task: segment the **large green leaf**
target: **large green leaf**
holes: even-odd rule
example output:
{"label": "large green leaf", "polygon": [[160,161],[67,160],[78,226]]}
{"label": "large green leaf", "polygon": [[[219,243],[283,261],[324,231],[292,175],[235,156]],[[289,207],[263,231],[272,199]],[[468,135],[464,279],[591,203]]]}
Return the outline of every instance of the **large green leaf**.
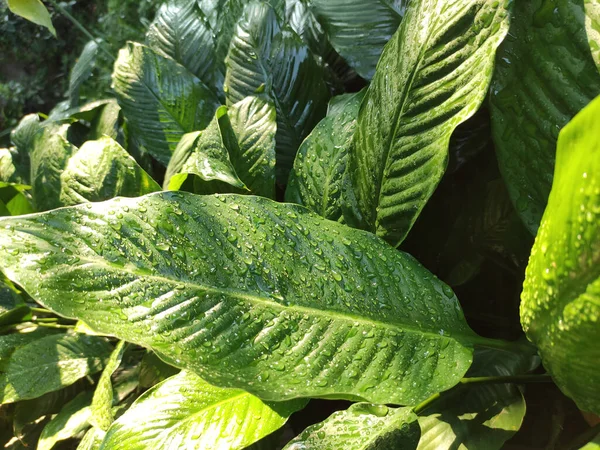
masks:
{"label": "large green leaf", "polygon": [[186,133],[199,130],[207,126],[220,103],[211,90],[185,68],[173,60],[157,54],[149,48],[137,43],[128,43],[126,47],[119,52],[113,75],[113,87],[129,126],[129,131],[147,150],[155,158],[166,166],[181,137]]}
{"label": "large green leaf", "polygon": [[327,115],[315,128],[302,144],[295,159],[294,168],[290,176],[286,192],[286,201],[301,204],[329,220],[340,220],[342,216],[342,182],[345,171],[355,129],[360,104],[364,95],[364,90],[356,94],[348,94],[334,98]]}
{"label": "large green leaf", "polygon": [[69,160],[65,169],[60,176],[60,199],[61,205],[69,206],[92,201],[102,201],[119,196],[134,197],[162,190],[159,186],[137,163],[115,140],[106,136],[96,141],[87,141]]}
{"label": "large green leaf", "polygon": [[474,114],[486,96],[493,68],[495,50],[508,31],[510,0],[416,0],[409,3],[403,23],[384,50],[377,71],[361,106],[354,140],[355,150],[350,156],[348,170],[351,185],[347,190],[347,200],[354,210],[354,224],[371,230],[396,246],[404,239],[424,206],[436,188],[447,166],[449,140],[455,128]]}
{"label": "large green leaf", "polygon": [[76,63],[71,70],[67,95],[69,102],[69,107],[72,108],[78,106],[80,99],[80,88],[90,77],[95,66],[99,46],[97,42],[91,39],[84,47]]}
{"label": "large green leaf", "polygon": [[600,41],[597,34],[586,35],[586,23],[600,23],[600,9],[584,8],[584,0],[532,0],[516,2],[514,16],[509,35],[498,51],[496,69],[492,86],[491,106],[493,133],[500,168],[508,187],[511,198],[525,224],[532,233],[536,233],[551,189],[557,139],[560,130],[579,111],[600,93],[600,75],[594,63],[600,64],[598,52],[591,53],[590,47],[600,48]]}
{"label": "large green leaf", "polygon": [[226,387],[239,387],[268,400],[283,400],[303,396],[361,399],[381,403],[412,404],[455,385],[471,364],[472,344],[481,340],[466,326],[456,295],[413,258],[390,247],[374,235],[328,221],[297,205],[276,203],[266,198],[235,195],[199,196],[179,192],[154,194],[136,199],[118,199],[25,217],[0,219],[0,268],[38,301],[62,315],[82,319],[94,329],[152,349],[177,366],[193,370],[209,382]]}
{"label": "large green leaf", "polygon": [[43,430],[38,443],[37,450],[50,450],[59,442],[71,438],[90,427],[89,422],[92,412],[90,405],[92,395],[88,392],[82,392],[75,398],[64,406],[60,413],[53,417],[51,421],[47,423]]}
{"label": "large green leaf", "polygon": [[395,409],[382,405],[377,405],[365,403],[358,403],[351,406],[348,410],[336,412],[324,421],[309,427],[284,447],[284,450],[336,450],[341,449],[364,450],[390,449],[399,450],[413,450],[417,448],[420,432],[417,416],[413,413],[411,408],[403,408]]}
{"label": "large green leaf", "polygon": [[329,93],[325,81],[325,70],[316,60],[306,45],[296,33],[288,28],[282,29],[274,10],[267,3],[251,2],[247,6],[234,34],[226,61],[227,69],[225,80],[225,88],[228,104],[233,104],[263,91],[275,105],[277,122],[277,164],[278,182],[285,183],[300,144],[325,113]]}
{"label": "large green leaf", "polygon": [[43,337],[50,335],[57,334],[59,330],[39,327],[25,332],[4,335],[0,336],[0,371],[4,371],[6,367],[11,355],[19,348],[24,346]]}
{"label": "large green leaf", "polygon": [[58,390],[73,383],[86,375],[95,373],[102,369],[104,362],[111,352],[111,348],[105,339],[83,335],[63,335],[59,334],[43,337],[16,349],[6,364],[2,364],[0,376],[0,403],[11,403],[21,400],[35,398],[52,391]]}
{"label": "large green leaf", "polygon": [[600,415],[600,374],[597,369],[597,362],[600,358],[600,347],[596,345],[600,338],[600,242],[600,126],[600,96],[574,118],[559,134],[553,187],[531,255],[523,290],[521,308],[521,322],[528,337],[539,349],[544,365],[564,393],[575,400],[580,409]]}
{"label": "large green leaf", "polygon": [[105,436],[105,432],[97,428],[92,428],[88,430],[78,445],[77,450],[99,450],[101,446]]}
{"label": "large green leaf", "polygon": [[373,78],[376,66],[385,45],[396,31],[405,12],[408,0],[311,0],[311,9],[322,26],[331,44],[356,72],[364,78],[369,79]]}
{"label": "large green leaf", "polygon": [[50,15],[48,11],[40,0],[7,0],[8,8],[14,13],[32,22],[45,27],[56,37],[56,31],[53,26]]}
{"label": "large green leaf", "polygon": [[218,388],[207,383],[193,373],[184,371],[157,385],[137,400],[134,404],[108,431],[101,448],[108,450],[126,449],[131,450],[160,450],[170,448],[208,449],[243,449],[275,431],[284,425],[290,415],[304,406],[305,402],[301,400],[275,403],[265,403],[258,398],[242,390]]}
{"label": "large green leaf", "polygon": [[170,0],[161,6],[146,35],[146,40],[149,46],[156,51],[174,59],[185,67],[216,93],[222,91],[223,80],[222,61],[217,59],[215,39],[211,27],[195,0]]}

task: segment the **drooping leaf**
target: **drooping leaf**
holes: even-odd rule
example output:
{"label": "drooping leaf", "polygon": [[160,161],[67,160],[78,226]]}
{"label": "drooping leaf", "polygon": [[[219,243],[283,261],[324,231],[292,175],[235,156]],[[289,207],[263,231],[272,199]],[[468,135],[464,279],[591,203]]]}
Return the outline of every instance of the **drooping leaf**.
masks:
{"label": "drooping leaf", "polygon": [[361,105],[353,149],[348,164],[349,184],[346,201],[353,210],[351,223],[375,232],[395,246],[402,242],[440,181],[448,163],[448,146],[451,135],[455,128],[474,114],[486,96],[493,68],[495,51],[508,30],[510,0],[418,0],[410,2],[401,26],[384,49],[377,71]]}
{"label": "drooping leaf", "polygon": [[359,75],[366,79],[373,78],[376,66],[385,45],[396,31],[406,10],[407,0],[357,0],[353,1],[341,0],[311,0],[311,9],[320,23],[333,47]]}
{"label": "drooping leaf", "polygon": [[326,220],[297,205],[277,203],[264,198],[233,195],[199,196],[179,192],[154,194],[136,199],[119,198],[108,202],[58,210],[35,216],[0,219],[0,268],[39,302],[65,316],[83,320],[95,329],[154,350],[172,364],[192,370],[213,384],[228,387],[241,387],[262,398],[277,401],[302,396],[347,398],[410,405],[455,385],[470,365],[472,344],[481,340],[467,326],[454,293],[411,257],[392,248],[373,235]]}
{"label": "drooping leaf", "polygon": [[186,133],[205,129],[220,103],[211,90],[185,68],[173,60],[159,55],[146,46],[130,42],[119,54],[113,74],[113,87],[117,95],[118,100],[129,125],[129,131],[148,151],[153,157],[166,166],[181,137]]}
{"label": "drooping leaf", "polygon": [[43,211],[57,208],[63,205],[60,199],[61,185],[61,175],[64,170],[71,155],[76,151],[76,147],[69,142],[67,135],[70,125],[66,124],[45,127],[42,133],[36,135],[31,156],[31,178],[33,202],[36,210]]}
{"label": "drooping leaf", "polygon": [[600,414],[600,393],[597,388],[600,381],[597,363],[600,357],[600,348],[595,344],[600,338],[600,239],[600,136],[597,131],[600,126],[600,96],[574,118],[559,134],[553,187],[531,255],[521,299],[521,323],[528,337],[539,349],[544,365],[562,391],[574,400],[582,410]]}
{"label": "drooping leaf", "polygon": [[88,141],[69,159],[65,169],[60,176],[60,203],[65,206],[74,205],[91,201],[94,202],[106,200],[118,196],[135,197],[162,190],[159,186],[116,141],[106,136],[96,141]]}
{"label": "drooping leaf", "polygon": [[223,80],[222,61],[217,60],[215,37],[209,23],[197,4],[195,0],[170,0],[161,6],[146,35],[147,45],[157,52],[173,59],[185,67],[214,92],[222,95]]}
{"label": "drooping leaf", "polygon": [[180,190],[190,174],[201,178],[202,183],[194,183],[198,188],[198,193],[212,193],[235,192],[235,188],[244,189],[245,185],[239,178],[230,160],[228,150],[224,143],[219,124],[219,119],[227,113],[227,108],[222,106],[217,111],[212,121],[204,131],[189,133],[184,136],[177,147],[169,164],[165,178],[165,188],[171,190]]}
{"label": "drooping leaf", "polygon": [[50,450],[59,442],[73,437],[90,427],[89,420],[92,414],[92,410],[90,406],[92,395],[90,392],[82,392],[65,406],[44,428],[37,446],[37,450]]}
{"label": "drooping leaf", "polygon": [[[526,410],[525,400],[519,388],[510,384],[490,384],[478,386],[460,386],[426,410],[419,419],[422,435],[418,445],[418,450],[446,450],[462,448],[472,450],[496,450],[502,448],[503,444],[520,429]],[[485,348],[476,349],[473,364],[468,373],[469,377],[488,376],[510,376],[526,373],[534,369],[539,363],[539,358],[535,353],[535,349],[523,346],[523,351],[517,352]]]}
{"label": "drooping leaf", "polygon": [[300,144],[325,113],[329,93],[325,81],[325,70],[317,61],[299,36],[289,28],[282,29],[274,10],[267,3],[251,2],[246,7],[234,34],[226,61],[227,69],[225,80],[225,88],[228,104],[234,104],[249,96],[253,96],[263,91],[276,107],[277,131],[276,142],[278,182],[285,183]]}
{"label": "drooping leaf", "polygon": [[139,383],[142,388],[150,388],[157,384],[178,373],[179,369],[169,365],[160,359],[154,352],[148,351],[144,356],[140,364]]}
{"label": "drooping leaf", "polygon": [[352,405],[348,410],[336,412],[324,421],[309,427],[284,447],[284,450],[335,450],[346,448],[356,450],[372,450],[383,449],[412,450],[416,449],[421,434],[417,420],[417,416],[413,413],[411,408],[388,408],[387,406],[364,403],[358,403]]}
{"label": "drooping leaf", "polygon": [[56,31],[52,23],[50,15],[48,11],[40,0],[7,0],[8,7],[13,13],[22,17],[32,22],[45,27],[56,37]]}
{"label": "drooping leaf", "polygon": [[96,388],[91,405],[91,413],[88,420],[90,424],[102,430],[106,431],[114,421],[114,418],[112,410],[114,393],[111,378],[113,374],[121,363],[126,346],[124,341],[120,341],[115,348],[106,364]]}
{"label": "drooping leaf", "polygon": [[84,47],[80,55],[72,69],[69,81],[69,85],[67,93],[70,108],[78,106],[80,100],[80,96],[79,94],[81,86],[88,80],[91,75],[95,65],[99,47],[97,42],[91,39]]}
{"label": "drooping leaf", "polygon": [[[235,389],[223,389],[210,385],[193,373],[184,371],[155,386],[136,401],[133,406],[108,430],[102,449],[159,450],[167,448],[228,449],[243,449],[280,428],[292,413],[302,408],[307,402],[300,400],[275,403],[266,403],[244,391]],[[153,411],[152,415],[148,417],[148,411]]]}
{"label": "drooping leaf", "polygon": [[330,109],[327,115],[315,128],[302,144],[295,159],[294,168],[291,174],[286,191],[286,201],[301,204],[320,215],[331,220],[340,220],[343,214],[342,209],[342,182],[345,171],[355,129],[360,104],[364,95],[364,90],[356,94],[348,94],[334,98],[336,102],[335,107]]}
{"label": "drooping leaf", "polygon": [[594,63],[599,64],[598,54],[590,49],[600,47],[600,39],[596,40],[598,34],[586,35],[586,23],[600,23],[600,9],[585,9],[583,0],[534,0],[515,3],[515,12],[509,35],[499,50],[491,92],[492,129],[500,168],[509,190],[512,201],[528,229],[535,235],[539,226],[552,184],[557,139],[559,132],[575,114],[600,93],[600,75]]}
{"label": "drooping leaf", "polygon": [[0,402],[4,404],[38,397],[47,393],[61,389],[73,383],[86,375],[95,373],[102,369],[104,362],[111,352],[111,347],[103,338],[80,335],[64,335],[60,334],[43,337],[16,349],[12,354],[7,362],[1,366],[0,381]]}

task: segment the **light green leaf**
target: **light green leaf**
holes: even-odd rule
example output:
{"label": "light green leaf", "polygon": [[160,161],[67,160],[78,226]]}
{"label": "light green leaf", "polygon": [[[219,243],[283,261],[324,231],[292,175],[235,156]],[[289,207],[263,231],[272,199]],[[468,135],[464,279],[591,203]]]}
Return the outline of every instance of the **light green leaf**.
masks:
{"label": "light green leaf", "polygon": [[40,0],[7,0],[8,7],[13,13],[22,17],[32,22],[45,27],[56,37],[56,31],[52,24],[51,18],[48,11]]}
{"label": "light green leaf", "polygon": [[165,188],[171,190],[180,190],[190,174],[198,176],[203,182],[195,184],[202,193],[232,192],[234,188],[245,188],[244,184],[239,178],[229,158],[228,151],[224,144],[219,125],[219,118],[226,114],[227,108],[222,106],[217,111],[213,120],[204,131],[185,134],[172,157],[165,176]]}
{"label": "light green leaf", "polygon": [[272,101],[276,108],[277,130],[277,165],[278,181],[284,184],[292,167],[295,155],[301,143],[325,113],[329,92],[325,83],[325,70],[316,60],[306,45],[298,35],[290,29],[286,28],[282,30],[275,12],[267,3],[251,2],[246,7],[234,34],[226,61],[227,67],[225,86],[228,105],[242,101],[245,97],[253,96],[262,92]]}
{"label": "light green leaf", "polygon": [[369,80],[374,76],[376,66],[385,45],[396,31],[406,10],[407,0],[312,0],[311,5],[313,13],[323,28],[331,44],[335,49],[359,75]]}
{"label": "light green leaf", "polygon": [[556,144],[559,132],[571,118],[600,93],[600,75],[595,64],[600,64],[599,53],[590,49],[600,49],[600,41],[597,34],[586,34],[586,25],[600,22],[600,8],[584,8],[584,0],[533,0],[515,2],[515,12],[509,35],[498,51],[496,68],[492,85],[491,106],[493,136],[500,168],[507,185],[512,201],[528,229],[535,235],[537,231],[551,189],[555,158]]}
{"label": "light green leaf", "polygon": [[69,107],[72,108],[78,106],[80,98],[79,94],[80,88],[87,80],[91,75],[94,68],[99,47],[97,42],[91,39],[84,47],[77,61],[71,71],[69,82],[69,87],[67,92],[67,96],[69,100]]}
{"label": "light green leaf", "polygon": [[384,49],[377,71],[362,103],[354,140],[355,150],[351,153],[348,165],[349,183],[346,202],[353,210],[354,219],[347,222],[375,232],[396,247],[402,242],[436,188],[444,173],[448,162],[448,146],[451,135],[455,128],[474,114],[486,97],[493,68],[495,50],[508,31],[510,0],[416,0],[410,2],[401,26]]}
{"label": "light green leaf", "polygon": [[51,125],[44,127],[43,132],[36,135],[31,156],[31,175],[32,193],[35,209],[42,211],[53,209],[63,206],[60,199],[61,185],[61,175],[65,168],[70,157],[77,149],[68,141],[67,136],[70,125]]}
{"label": "light green leaf", "polygon": [[168,448],[227,449],[233,450],[243,449],[280,428],[292,413],[302,408],[307,402],[300,400],[275,403],[266,403],[244,391],[235,389],[223,389],[210,385],[191,372],[181,372],[156,386],[139,398],[129,410],[115,422],[108,432],[101,448],[115,450],[121,449],[134,450],[160,450]]}
{"label": "light green leaf", "polygon": [[27,192],[31,187],[18,184],[10,183],[0,182],[0,216],[15,216],[27,214],[35,212],[30,200],[30,194]]}
{"label": "light green leaf", "polygon": [[341,449],[364,450],[390,449],[399,450],[415,450],[421,434],[417,420],[417,416],[413,413],[411,408],[389,408],[384,405],[377,405],[365,403],[352,404],[348,410],[336,412],[324,421],[309,427],[284,447],[284,450],[336,450]]}
{"label": "light green leaf", "polygon": [[364,90],[356,94],[347,94],[334,98],[336,102],[327,115],[315,128],[302,144],[297,155],[286,191],[286,201],[301,204],[320,215],[331,220],[340,220],[342,216],[342,182],[345,171],[355,129],[360,104],[364,95]]}
{"label": "light green leaf", "polygon": [[77,450],[99,450],[101,446],[105,436],[105,432],[97,428],[92,428],[88,430],[78,445]]}
{"label": "light green leaf", "polygon": [[91,405],[91,414],[89,418],[90,424],[102,430],[106,431],[114,421],[114,418],[112,410],[114,393],[111,378],[113,374],[117,369],[121,363],[126,346],[124,341],[120,341],[113,351],[103,371],[96,388]]}
{"label": "light green leaf", "polygon": [[87,423],[91,416],[92,412],[90,405],[92,394],[89,392],[82,392],[70,402],[66,404],[59,414],[58,414],[44,427],[37,446],[37,450],[50,450],[59,442],[73,437],[91,426]]}
{"label": "light green leaf", "polygon": [[102,369],[105,360],[110,354],[111,348],[107,341],[102,338],[80,335],[63,335],[59,334],[43,337],[16,349],[6,364],[2,364],[0,376],[0,403],[11,403],[22,400],[36,398],[47,393],[61,389],[72,384],[79,379]]}
{"label": "light green leaf", "polygon": [[61,205],[69,206],[91,201],[94,202],[106,200],[118,196],[134,197],[162,190],[159,186],[137,163],[116,141],[106,136],[96,141],[87,141],[69,160],[64,170],[60,176],[60,199]]}
{"label": "light green leaf", "polygon": [[157,351],[168,363],[194,371],[213,385],[242,388],[265,399],[279,401],[303,396],[358,399],[379,403],[414,404],[457,383],[471,363],[472,344],[482,340],[468,328],[454,293],[410,256],[396,250],[373,235],[326,220],[297,205],[280,204],[261,197],[232,195],[200,196],[181,192],[153,194],[136,199],[122,198],[25,217],[0,219],[0,268],[39,302],[64,316],[85,320],[92,328]]}
{"label": "light green leaf", "polygon": [[204,129],[213,117],[219,102],[211,90],[185,68],[171,59],[158,55],[149,48],[139,44],[130,42],[119,53],[113,75],[113,87],[129,126],[129,130],[136,140],[142,144],[154,158],[166,166],[181,137],[186,133]]}
{"label": "light green leaf", "polygon": [[569,123],[559,134],[554,182],[546,210],[531,254],[521,299],[521,323],[528,337],[539,349],[543,363],[561,390],[575,401],[581,410],[600,415],[600,374],[597,369],[597,362],[600,358],[600,328],[598,324],[600,317],[600,134],[600,97],[598,97]]}
{"label": "light green leaf", "polygon": [[592,57],[599,71],[600,71],[600,2],[597,0],[584,0],[585,14],[585,22],[586,32],[591,53],[592,53]]}
{"label": "light green leaf", "polygon": [[223,61],[217,59],[215,37],[209,23],[197,4],[195,0],[170,0],[161,6],[146,35],[146,41],[149,47],[159,53],[169,57],[180,63],[216,93],[222,96],[223,79],[224,75],[221,66]]}
{"label": "light green leaf", "polygon": [[600,450],[600,434],[599,434],[592,440],[582,447],[581,446],[580,450]]}
{"label": "light green leaf", "polygon": [[119,132],[119,121],[121,109],[116,100],[111,100],[103,105],[98,113],[91,122],[88,140],[97,140],[105,136],[117,139]]}

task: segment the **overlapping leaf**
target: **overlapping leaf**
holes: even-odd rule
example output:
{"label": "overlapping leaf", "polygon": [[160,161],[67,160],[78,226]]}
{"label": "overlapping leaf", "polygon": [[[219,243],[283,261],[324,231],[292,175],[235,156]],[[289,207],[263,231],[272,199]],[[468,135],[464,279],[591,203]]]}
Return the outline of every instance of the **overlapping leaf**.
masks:
{"label": "overlapping leaf", "polygon": [[94,329],[155,350],[174,364],[194,371],[211,383],[227,387],[240,387],[271,401],[305,396],[335,397],[410,405],[456,384],[470,365],[472,344],[481,340],[466,326],[455,294],[408,255],[397,251],[370,234],[328,221],[292,204],[279,204],[263,198],[233,195],[205,197],[182,193],[161,193],[135,199],[122,198],[15,219],[0,219],[0,265],[8,277],[19,283],[37,300],[62,315],[82,319]]}
{"label": "overlapping leaf", "polygon": [[90,405],[92,394],[88,392],[83,392],[66,404],[62,410],[46,424],[38,442],[37,450],[50,450],[59,442],[73,437],[85,430],[90,426],[88,421],[92,413]]}
{"label": "overlapping leaf", "polygon": [[449,139],[455,127],[473,115],[484,99],[488,89],[493,68],[495,51],[508,30],[510,0],[417,0],[410,3],[401,26],[384,49],[378,68],[361,107],[354,142],[355,150],[351,155],[348,168],[350,183],[346,200],[354,210],[354,224],[371,230],[394,245],[398,245],[405,237],[438,184],[447,166]]}

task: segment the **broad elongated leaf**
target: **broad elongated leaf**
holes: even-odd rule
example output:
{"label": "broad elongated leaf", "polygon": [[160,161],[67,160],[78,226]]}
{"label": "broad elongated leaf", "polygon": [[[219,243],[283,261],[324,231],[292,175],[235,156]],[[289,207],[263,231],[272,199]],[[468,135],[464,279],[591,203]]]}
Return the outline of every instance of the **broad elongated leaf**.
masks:
{"label": "broad elongated leaf", "polygon": [[417,0],[410,3],[401,26],[385,48],[379,63],[377,71],[362,103],[354,140],[355,149],[350,158],[348,169],[350,186],[347,190],[347,202],[354,208],[355,224],[375,232],[393,245],[401,243],[440,181],[448,163],[448,145],[452,133],[457,126],[473,115],[484,99],[487,92],[493,68],[495,50],[506,34],[508,27],[510,0]]}
{"label": "broad elongated leaf", "polygon": [[53,26],[50,15],[48,11],[40,0],[7,0],[8,8],[14,13],[32,22],[45,27],[56,37],[56,31]]}
{"label": "broad elongated leaf", "polygon": [[333,47],[348,63],[359,74],[364,78],[369,79],[373,78],[376,66],[385,45],[396,31],[405,12],[408,0],[356,0],[352,1],[344,0],[311,0],[311,9],[324,29]]}
{"label": "broad elongated leaf", "polygon": [[169,57],[180,63],[215,92],[221,92],[223,84],[222,60],[217,59],[215,37],[209,23],[200,9],[195,0],[170,0],[161,6],[146,35],[147,45],[157,52]]}
{"label": "broad elongated leaf", "polygon": [[342,218],[342,182],[345,171],[355,129],[360,104],[364,95],[364,90],[356,94],[347,94],[333,99],[337,101],[335,106],[329,110],[328,114],[315,128],[302,144],[296,157],[286,192],[286,201],[301,204],[320,215],[331,220],[338,220]]}
{"label": "broad elongated leaf", "polygon": [[61,175],[65,168],[70,157],[77,149],[67,140],[67,135],[70,125],[46,126],[41,134],[36,135],[34,146],[31,156],[31,179],[33,200],[36,210],[41,211],[54,209],[63,205],[60,200],[61,184]]}
{"label": "broad elongated leaf", "polygon": [[582,0],[556,0],[550,1],[534,0],[516,3],[514,17],[508,37],[499,49],[491,96],[492,128],[500,168],[508,187],[511,198],[526,226],[535,236],[551,189],[557,139],[560,129],[565,126],[572,117],[600,93],[600,75],[594,63],[600,64],[598,52],[592,53],[591,48],[600,48],[600,41],[597,34],[586,34],[586,23],[600,23],[600,9],[585,8]]}
{"label": "broad elongated leaf", "polygon": [[41,338],[58,333],[58,330],[54,329],[44,328],[39,327],[26,332],[4,335],[0,336],[0,370],[4,371],[11,356],[17,349]]}
{"label": "broad elongated leaf", "polygon": [[227,68],[225,87],[228,104],[233,104],[263,91],[273,102],[276,108],[277,128],[277,163],[278,181],[285,183],[292,167],[295,155],[302,141],[325,113],[329,92],[325,83],[325,70],[317,62],[307,46],[297,34],[290,29],[282,29],[274,10],[265,3],[251,2],[247,6],[233,36],[226,62]]}
{"label": "broad elongated leaf", "polygon": [[118,196],[134,197],[162,190],[159,186],[137,163],[115,140],[106,136],[96,141],[87,141],[69,160],[65,169],[60,176],[61,185],[60,200],[62,205],[68,206],[93,201],[102,201]]}
{"label": "broad elongated leaf", "polygon": [[358,403],[351,406],[348,410],[336,412],[323,422],[311,426],[285,446],[283,450],[335,450],[346,448],[356,450],[369,450],[386,449],[409,450],[416,449],[420,435],[420,431],[416,416],[410,408],[393,409],[383,405],[377,405],[365,403]]}
{"label": "broad elongated leaf", "polygon": [[455,385],[470,365],[472,344],[481,340],[467,326],[454,293],[410,256],[395,250],[371,234],[328,221],[297,205],[276,203],[265,198],[233,195],[199,196],[182,193],[159,193],[136,199],[119,199],[20,218],[0,219],[0,267],[38,301],[62,315],[82,319],[94,329],[155,350],[175,365],[195,371],[209,382],[226,387],[241,387],[262,398],[278,401],[303,396],[361,398],[380,403],[412,404]]}
{"label": "broad elongated leaf", "polygon": [[37,450],[50,450],[60,441],[72,438],[89,427],[89,420],[92,414],[92,410],[90,404],[92,395],[88,392],[83,392],[63,407],[63,409],[44,427],[38,443]]}
{"label": "broad elongated leaf", "polygon": [[[108,431],[102,449],[157,450],[172,448],[205,449],[243,449],[275,431],[284,425],[290,415],[304,406],[307,402],[300,400],[277,403],[266,403],[242,390],[218,388],[207,383],[193,373],[184,371],[157,385],[137,400],[134,404]],[[148,417],[148,411],[152,411],[152,415]]]}
{"label": "broad elongated leaf", "polygon": [[521,322],[528,337],[539,349],[544,365],[563,392],[574,400],[582,410],[600,414],[600,393],[597,388],[600,378],[596,363],[600,357],[600,348],[595,344],[600,338],[600,235],[600,137],[597,131],[600,126],[600,96],[574,118],[561,132],[559,137],[554,182],[547,207],[531,255],[521,300]]}
{"label": "broad elongated leaf", "polygon": [[67,94],[69,101],[69,107],[72,108],[78,106],[80,98],[79,92],[81,87],[88,79],[91,75],[94,68],[99,47],[97,42],[91,39],[85,46],[71,72]]}
{"label": "broad elongated leaf", "polygon": [[114,420],[112,409],[114,396],[111,378],[113,374],[117,369],[121,363],[126,346],[124,341],[120,341],[113,351],[103,371],[93,396],[91,407],[91,413],[88,420],[92,425],[102,430],[106,431],[110,426]]}
{"label": "broad elongated leaf", "polygon": [[211,90],[185,68],[173,60],[159,55],[149,48],[137,43],[128,43],[126,47],[120,51],[113,74],[113,86],[121,107],[129,125],[129,130],[136,140],[140,142],[154,158],[166,166],[181,137],[186,133],[206,128],[220,103]]}
{"label": "broad elongated leaf", "polygon": [[58,335],[43,337],[16,349],[6,364],[2,364],[0,376],[0,403],[12,403],[16,401],[34,398],[70,385],[82,377],[99,371],[110,354],[111,348],[105,339],[83,335]]}

